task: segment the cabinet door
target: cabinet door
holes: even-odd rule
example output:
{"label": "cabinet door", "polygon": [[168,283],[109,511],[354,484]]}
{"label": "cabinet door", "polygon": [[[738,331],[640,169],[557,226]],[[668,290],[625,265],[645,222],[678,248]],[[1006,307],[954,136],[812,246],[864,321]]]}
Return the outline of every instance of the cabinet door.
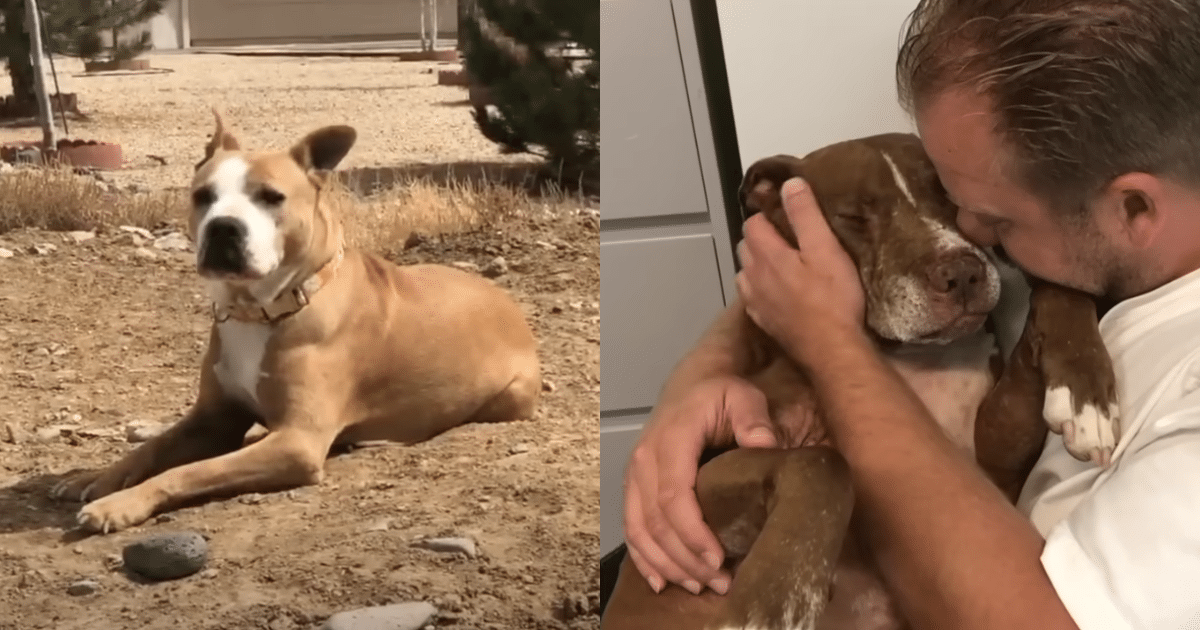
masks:
{"label": "cabinet door", "polygon": [[601,39],[605,54],[602,72],[601,108],[602,112],[601,138],[605,153],[601,166],[603,202],[601,212],[602,220],[703,213],[708,213],[671,3],[666,0],[600,1]]}
{"label": "cabinet door", "polygon": [[713,237],[705,234],[601,244],[601,320],[602,332],[601,375],[601,409],[605,411],[653,407],[661,385],[673,367],[724,308]]}
{"label": "cabinet door", "polygon": [[600,487],[601,514],[600,533],[600,555],[606,554],[624,542],[624,494],[623,481],[626,464],[638,439],[642,427],[647,418],[645,415],[609,421],[603,424],[600,431],[600,445],[602,456]]}

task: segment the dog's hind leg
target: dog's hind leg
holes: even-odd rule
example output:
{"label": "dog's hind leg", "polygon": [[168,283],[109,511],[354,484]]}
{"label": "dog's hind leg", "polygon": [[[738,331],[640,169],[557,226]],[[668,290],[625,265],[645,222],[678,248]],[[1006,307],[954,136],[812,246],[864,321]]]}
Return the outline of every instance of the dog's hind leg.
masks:
{"label": "dog's hind leg", "polygon": [[814,627],[830,598],[834,571],[847,535],[853,504],[853,493],[847,464],[836,451],[822,446],[793,449],[736,449],[716,457],[700,469],[697,481],[697,494],[705,518],[731,558],[737,564],[730,590],[707,628],[732,630],[746,628],[777,629]]}
{"label": "dog's hind leg", "polygon": [[543,387],[539,364],[535,356],[530,360],[522,361],[514,376],[503,389],[483,404],[467,421],[473,423],[486,423],[507,422],[517,420],[530,420],[534,415]]}

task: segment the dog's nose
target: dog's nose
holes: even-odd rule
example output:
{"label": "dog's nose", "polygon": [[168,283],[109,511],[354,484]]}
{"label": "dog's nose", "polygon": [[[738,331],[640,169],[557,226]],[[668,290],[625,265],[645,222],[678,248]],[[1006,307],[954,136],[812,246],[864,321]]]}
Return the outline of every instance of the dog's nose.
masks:
{"label": "dog's nose", "polygon": [[229,217],[220,217],[211,220],[206,227],[203,238],[203,250],[200,266],[206,270],[229,273],[241,273],[246,267],[245,244],[247,229],[243,222]]}
{"label": "dog's nose", "polygon": [[965,304],[981,289],[986,277],[986,270],[983,262],[979,257],[969,253],[961,253],[942,258],[931,270],[931,283],[934,290],[950,297],[955,301]]}

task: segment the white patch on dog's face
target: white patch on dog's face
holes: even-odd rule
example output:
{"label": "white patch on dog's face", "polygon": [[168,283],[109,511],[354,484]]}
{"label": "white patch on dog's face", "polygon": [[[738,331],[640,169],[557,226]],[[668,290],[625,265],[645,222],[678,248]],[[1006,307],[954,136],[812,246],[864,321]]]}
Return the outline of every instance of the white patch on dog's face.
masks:
{"label": "white patch on dog's face", "polygon": [[250,276],[263,277],[275,270],[283,259],[283,241],[274,216],[270,209],[262,207],[247,193],[247,182],[248,164],[241,156],[232,156],[219,163],[207,181],[207,185],[212,189],[214,200],[197,226],[197,263],[201,260],[206,249],[209,224],[215,219],[225,217],[241,223],[245,231],[244,255],[246,260],[246,270]]}
{"label": "white patch on dog's face", "polygon": [[880,335],[886,338],[904,342],[914,341],[928,333],[929,324],[926,320],[930,309],[928,291],[924,289],[924,283],[910,273],[895,276],[885,283],[878,295],[874,296],[877,302],[868,309],[868,325]]}
{"label": "white patch on dog's face", "polygon": [[909,203],[915,207],[917,205],[914,197],[907,182],[894,161],[886,152],[881,150],[881,154],[891,170],[895,183]]}

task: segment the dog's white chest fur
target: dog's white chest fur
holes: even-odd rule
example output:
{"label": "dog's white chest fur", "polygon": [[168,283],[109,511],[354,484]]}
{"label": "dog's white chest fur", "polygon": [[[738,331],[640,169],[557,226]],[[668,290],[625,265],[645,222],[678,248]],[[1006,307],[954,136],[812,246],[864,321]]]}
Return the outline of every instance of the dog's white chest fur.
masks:
{"label": "dog's white chest fur", "polygon": [[934,346],[911,346],[889,354],[888,359],[926,406],[951,441],[974,453],[974,428],[978,407],[994,384],[989,360],[998,351],[992,334],[979,332],[946,345]]}
{"label": "dog's white chest fur", "polygon": [[224,393],[245,403],[257,412],[261,412],[258,395],[258,385],[262,375],[262,361],[272,330],[269,325],[262,323],[244,322],[231,319],[216,325],[220,341],[220,355],[212,367]]}

